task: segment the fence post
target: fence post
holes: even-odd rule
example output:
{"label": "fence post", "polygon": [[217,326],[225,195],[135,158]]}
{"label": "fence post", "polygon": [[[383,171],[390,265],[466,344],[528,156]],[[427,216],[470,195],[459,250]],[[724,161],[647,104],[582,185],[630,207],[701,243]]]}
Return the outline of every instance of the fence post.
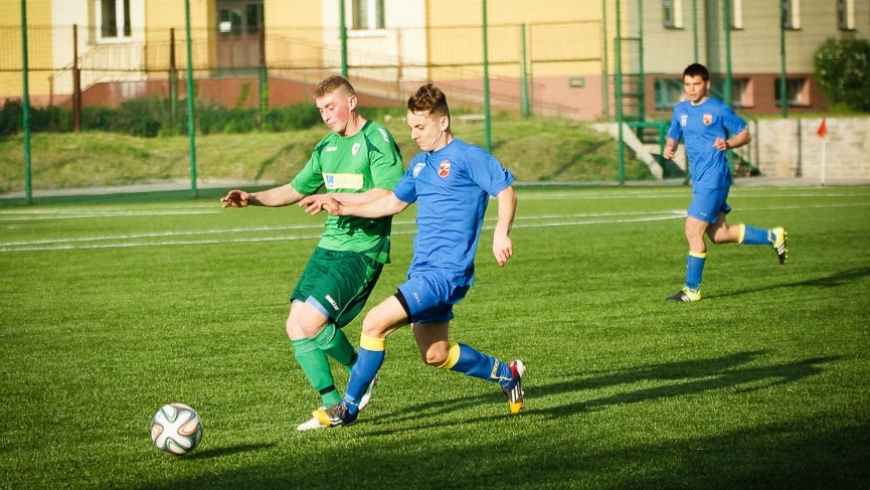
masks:
{"label": "fence post", "polygon": [[72,102],[73,116],[73,128],[74,132],[80,132],[82,119],[82,98],[81,81],[80,77],[81,73],[78,63],[78,25],[73,23],[73,98]]}
{"label": "fence post", "polygon": [[265,27],[260,29],[259,52],[259,68],[258,72],[259,78],[259,99],[260,121],[260,127],[265,122],[268,109],[269,90],[268,85],[268,69],[266,64],[265,41]]}
{"label": "fence post", "polygon": [[528,84],[527,63],[526,23],[522,23],[521,26],[521,78],[520,82],[521,92],[521,113],[523,118],[529,118],[530,114],[530,110]]}
{"label": "fence post", "polygon": [[187,85],[186,89],[187,95],[188,119],[189,150],[190,158],[190,177],[191,197],[197,197],[196,156],[195,135],[193,71],[192,46],[190,20],[190,0],[185,0],[185,18],[186,40],[187,70]]}
{"label": "fence post", "polygon": [[170,28],[170,36],[169,83],[169,90],[170,106],[171,120],[173,124],[178,123],[178,74],[176,62],[175,28]]}
{"label": "fence post", "polygon": [[25,177],[25,193],[27,205],[32,203],[32,194],[31,183],[32,179],[31,164],[31,149],[29,87],[28,81],[29,77],[28,45],[27,36],[26,0],[21,0],[22,42],[23,90],[22,119],[24,143]]}

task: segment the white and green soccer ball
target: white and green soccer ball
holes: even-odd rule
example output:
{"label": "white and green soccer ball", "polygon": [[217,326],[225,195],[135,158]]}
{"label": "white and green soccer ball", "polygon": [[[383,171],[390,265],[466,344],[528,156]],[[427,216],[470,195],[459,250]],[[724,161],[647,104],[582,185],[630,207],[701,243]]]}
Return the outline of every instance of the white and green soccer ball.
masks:
{"label": "white and green soccer ball", "polygon": [[194,409],[187,405],[180,403],[170,403],[159,409],[152,419],[151,428],[151,437],[156,447],[163,452],[174,455],[184,455],[194,450],[201,440],[203,433],[203,428],[200,417]]}

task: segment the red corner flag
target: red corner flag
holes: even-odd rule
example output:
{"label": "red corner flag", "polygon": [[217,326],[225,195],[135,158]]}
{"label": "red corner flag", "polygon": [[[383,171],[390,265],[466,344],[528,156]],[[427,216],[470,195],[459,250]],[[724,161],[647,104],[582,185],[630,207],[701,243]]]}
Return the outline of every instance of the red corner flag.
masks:
{"label": "red corner flag", "polygon": [[824,116],[817,130],[817,135],[821,138],[825,138],[827,134],[826,119]]}

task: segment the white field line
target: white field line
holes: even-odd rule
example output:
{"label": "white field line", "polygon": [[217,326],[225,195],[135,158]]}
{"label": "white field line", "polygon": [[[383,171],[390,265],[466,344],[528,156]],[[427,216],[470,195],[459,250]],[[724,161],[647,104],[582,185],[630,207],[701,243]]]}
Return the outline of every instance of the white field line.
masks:
{"label": "white field line", "polygon": [[[319,237],[322,224],[315,225],[298,225],[278,227],[254,227],[208,230],[199,230],[99,236],[91,237],[49,239],[0,243],[0,252],[16,252],[140,247],[258,242],[270,241],[315,239]],[[645,222],[685,218],[685,210],[660,210],[650,211],[561,214],[533,215],[518,215],[513,228],[532,228],[605,224],[615,224]],[[191,240],[140,241],[149,238],[166,238],[197,235],[229,235],[237,233],[284,231],[289,230],[317,230],[316,232],[293,235],[280,235],[253,237]],[[776,206],[756,208],[741,208],[741,211],[759,211],[818,208],[851,207],[870,206],[869,202],[863,203]],[[394,227],[414,225],[413,220],[394,221]],[[414,233],[415,229],[401,230],[393,230],[395,235]],[[113,243],[91,243],[89,242],[121,241]],[[494,222],[496,218],[489,218],[487,222]],[[485,227],[489,229],[494,228],[494,224]]]}
{"label": "white field line", "polygon": [[[298,226],[243,228],[151,233],[128,235],[111,235],[65,239],[53,239],[0,243],[0,252],[19,252],[118,248],[213,244],[303,240],[319,238],[322,226],[300,225]],[[620,219],[615,217],[650,214],[640,212],[618,213],[595,213],[570,215],[526,216],[516,221],[513,228],[527,228],[626,223],[684,218],[684,211],[665,211],[664,216],[660,212],[652,216],[631,217]],[[242,238],[227,238],[180,240],[141,241],[142,238],[166,238],[196,235],[230,235],[239,233],[249,234]],[[393,235],[411,234],[416,232],[413,221],[395,221]],[[317,232],[292,235],[250,236],[251,232],[297,230],[313,230]],[[396,230],[396,226],[407,226],[407,230]],[[486,228],[490,229],[494,228],[494,223]],[[113,243],[92,243],[113,241]],[[559,221],[541,221],[556,219]]]}

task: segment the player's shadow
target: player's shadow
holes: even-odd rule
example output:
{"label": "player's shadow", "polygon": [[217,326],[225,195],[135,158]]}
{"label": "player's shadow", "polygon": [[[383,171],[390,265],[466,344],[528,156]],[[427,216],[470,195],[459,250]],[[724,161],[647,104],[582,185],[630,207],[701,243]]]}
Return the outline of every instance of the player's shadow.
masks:
{"label": "player's shadow", "polygon": [[213,448],[200,448],[189,454],[182,457],[186,460],[209,459],[223,457],[241,453],[256,451],[267,449],[275,445],[275,443],[263,443],[259,444],[250,444]]}
{"label": "player's shadow", "polygon": [[848,285],[860,279],[870,276],[870,267],[862,267],[836,272],[830,275],[797,282],[783,283],[738,290],[724,293],[707,295],[706,298],[736,296],[781,288],[802,287],[828,288]]}
{"label": "player's shadow", "polygon": [[[778,364],[758,365],[757,360],[765,351],[747,351],[716,358],[692,360],[642,366],[613,371],[579,372],[567,381],[547,384],[527,383],[524,387],[527,401],[523,412],[552,417],[564,417],[578,413],[600,410],[608,406],[693,395],[714,390],[739,388],[739,392],[749,392],[797,381],[822,372],[820,365],[835,361],[839,357],[819,357]],[[426,419],[421,414],[428,416],[460,409],[468,409],[488,403],[505,404],[503,396],[478,395],[430,402],[402,408],[400,412],[387,413],[379,416],[391,421],[410,419],[417,421]],[[609,388],[640,383],[658,382],[658,386],[626,391],[596,398],[594,393]],[[535,400],[551,397],[559,397],[567,393],[572,394],[571,402],[546,408],[535,408]],[[576,402],[576,393],[588,391],[593,397],[584,402]],[[480,421],[491,420],[491,417],[478,417]],[[476,421],[463,418],[463,423]],[[388,428],[383,433],[391,432]]]}

